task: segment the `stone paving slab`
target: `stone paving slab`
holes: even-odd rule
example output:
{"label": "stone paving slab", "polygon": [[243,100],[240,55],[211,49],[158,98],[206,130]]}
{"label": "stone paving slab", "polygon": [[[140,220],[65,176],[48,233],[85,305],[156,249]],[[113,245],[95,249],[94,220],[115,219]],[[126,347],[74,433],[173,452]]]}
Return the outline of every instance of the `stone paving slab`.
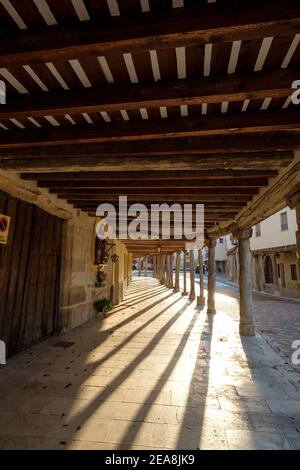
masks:
{"label": "stone paving slab", "polygon": [[[300,449],[300,409],[299,374],[288,366],[282,357],[259,335],[254,338],[240,338],[236,315],[220,305],[216,316],[207,316],[205,309],[200,310],[179,293],[175,294],[154,280],[141,278],[132,282],[121,305],[117,306],[106,318],[93,320],[59,338],[53,337],[10,359],[7,365],[0,368],[1,395],[0,400],[0,448],[9,449],[233,449]],[[62,340],[69,347],[58,347]]]}

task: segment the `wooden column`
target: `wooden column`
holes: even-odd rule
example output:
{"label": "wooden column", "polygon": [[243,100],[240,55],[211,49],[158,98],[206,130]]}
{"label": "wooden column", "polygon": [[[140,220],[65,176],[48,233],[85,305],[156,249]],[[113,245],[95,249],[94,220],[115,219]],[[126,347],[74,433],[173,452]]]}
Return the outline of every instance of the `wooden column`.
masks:
{"label": "wooden column", "polygon": [[170,288],[173,288],[174,287],[173,276],[173,254],[168,255],[170,256]]}
{"label": "wooden column", "polygon": [[159,281],[160,275],[160,255],[157,255],[156,258],[156,276],[155,276]]}
{"label": "wooden column", "polygon": [[271,256],[273,273],[273,278],[274,292],[275,294],[279,294],[279,285],[278,272],[277,263],[276,254],[273,254],[269,256]]}
{"label": "wooden column", "polygon": [[166,280],[167,284],[166,284],[168,288],[170,288],[172,287],[171,282],[171,255],[169,254],[167,254],[167,273]]}
{"label": "wooden column", "polygon": [[300,203],[299,201],[296,205],[295,210],[296,208],[296,217],[298,229],[296,232],[296,248],[297,266],[297,270],[298,288],[298,292],[300,295]]}
{"label": "wooden column", "polygon": [[194,252],[195,251],[191,250],[189,252],[189,256],[190,274],[190,289],[189,300],[193,301],[196,297],[195,290],[195,275],[194,256]]}
{"label": "wooden column", "polygon": [[240,334],[243,336],[255,336],[255,330],[253,322],[252,286],[251,259],[252,255],[250,249],[250,239],[252,235],[252,229],[247,230],[237,231],[234,238],[238,239],[239,247],[239,256],[240,274],[239,278],[240,290]]}
{"label": "wooden column", "polygon": [[215,301],[216,279],[216,268],[215,255],[216,239],[210,239],[207,241],[208,251],[208,289],[207,310],[207,314],[216,314]]}
{"label": "wooden column", "polygon": [[146,255],[144,258],[144,264],[145,262],[144,269],[145,277],[147,277],[147,263],[148,259]]}
{"label": "wooden column", "polygon": [[165,285],[166,281],[165,280],[165,255],[161,254],[160,255],[161,260],[160,263],[160,283],[164,285]]}
{"label": "wooden column", "polygon": [[296,213],[297,226],[296,235],[296,252],[297,268],[298,290],[299,295],[300,293],[300,186],[298,185],[289,196],[288,199],[288,204],[291,209],[295,209]]}
{"label": "wooden column", "polygon": [[188,294],[187,290],[186,273],[186,261],[187,251],[185,250],[183,250],[183,290],[182,295],[184,296]]}
{"label": "wooden column", "polygon": [[202,251],[200,248],[198,251],[199,275],[199,289],[200,293],[198,297],[197,298],[197,305],[205,305],[204,286],[203,267],[203,258]]}
{"label": "wooden column", "polygon": [[141,274],[141,257],[139,257],[138,260],[138,275],[140,278]]}
{"label": "wooden column", "polygon": [[257,257],[257,282],[257,287],[259,291],[263,291],[265,288],[265,276],[264,267],[263,256],[260,254],[258,254]]}
{"label": "wooden column", "polygon": [[180,260],[180,253],[178,250],[176,253],[176,264],[175,279],[175,283],[174,292],[178,293],[180,289],[179,286],[179,278]]}

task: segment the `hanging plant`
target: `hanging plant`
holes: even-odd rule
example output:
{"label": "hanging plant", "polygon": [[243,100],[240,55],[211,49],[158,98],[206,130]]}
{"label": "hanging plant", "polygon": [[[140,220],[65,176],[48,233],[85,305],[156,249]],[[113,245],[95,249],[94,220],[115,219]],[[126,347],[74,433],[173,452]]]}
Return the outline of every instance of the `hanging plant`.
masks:
{"label": "hanging plant", "polygon": [[117,254],[113,254],[111,257],[112,262],[116,263],[119,259],[119,256]]}
{"label": "hanging plant", "polygon": [[100,265],[98,265],[97,270],[96,278],[95,287],[102,287],[107,277],[107,274],[105,272],[101,271]]}

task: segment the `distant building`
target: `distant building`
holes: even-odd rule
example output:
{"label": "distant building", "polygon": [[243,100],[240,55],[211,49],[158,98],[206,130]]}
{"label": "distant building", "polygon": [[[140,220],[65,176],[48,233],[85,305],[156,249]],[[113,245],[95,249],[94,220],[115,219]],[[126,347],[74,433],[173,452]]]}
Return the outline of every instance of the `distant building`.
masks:
{"label": "distant building", "polygon": [[[233,243],[234,243],[233,239],[231,235],[227,235],[218,239],[217,238],[215,254],[217,272],[225,274],[227,271],[226,272],[227,266],[227,254],[232,247],[234,246]],[[203,251],[203,255],[205,264],[207,267],[208,250],[206,246]]]}
{"label": "distant building", "polygon": [[[253,257],[252,269],[253,275],[253,284],[254,288],[260,291],[264,291],[276,293],[296,293],[300,294],[299,285],[300,274],[298,271],[296,253],[296,234],[297,228],[296,215],[295,211],[288,208],[286,208],[281,211],[266,219],[260,223],[253,227],[253,234],[250,243],[251,250]],[[232,246],[227,253],[226,275],[234,282],[238,282],[239,271],[238,260],[237,246]]]}

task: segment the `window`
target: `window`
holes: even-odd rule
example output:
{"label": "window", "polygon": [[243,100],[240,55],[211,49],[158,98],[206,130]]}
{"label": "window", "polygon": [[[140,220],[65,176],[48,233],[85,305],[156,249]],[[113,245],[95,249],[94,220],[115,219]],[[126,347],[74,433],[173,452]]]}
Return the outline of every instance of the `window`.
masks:
{"label": "window", "polygon": [[256,237],[261,237],[261,225],[259,222],[257,225],[256,223],[255,229],[255,233]]}
{"label": "window", "polygon": [[288,217],[287,212],[284,212],[280,214],[281,222],[281,229],[282,231],[287,230],[288,230]]}
{"label": "window", "polygon": [[219,241],[220,244],[223,244],[223,240],[224,242],[223,238],[220,238]]}
{"label": "window", "polygon": [[297,268],[295,264],[292,264],[291,267],[291,280],[296,281],[298,280],[297,272]]}

